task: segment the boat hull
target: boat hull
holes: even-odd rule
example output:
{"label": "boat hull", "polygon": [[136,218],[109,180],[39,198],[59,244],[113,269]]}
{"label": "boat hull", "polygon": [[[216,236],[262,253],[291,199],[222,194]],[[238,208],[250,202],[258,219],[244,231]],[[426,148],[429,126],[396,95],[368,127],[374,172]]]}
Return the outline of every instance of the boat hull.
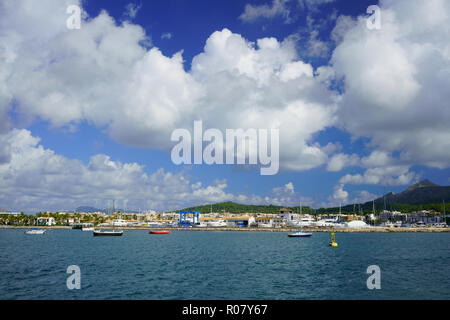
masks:
{"label": "boat hull", "polygon": [[149,231],[149,234],[170,234],[170,231],[166,230],[164,231]]}
{"label": "boat hull", "polygon": [[28,234],[44,234],[45,232],[45,230],[29,230],[24,233]]}
{"label": "boat hull", "polygon": [[123,231],[94,231],[93,234],[93,236],[121,236],[123,235]]}
{"label": "boat hull", "polygon": [[298,234],[300,233],[295,233],[293,234],[288,234],[288,237],[310,237],[313,235],[310,233],[306,233]]}

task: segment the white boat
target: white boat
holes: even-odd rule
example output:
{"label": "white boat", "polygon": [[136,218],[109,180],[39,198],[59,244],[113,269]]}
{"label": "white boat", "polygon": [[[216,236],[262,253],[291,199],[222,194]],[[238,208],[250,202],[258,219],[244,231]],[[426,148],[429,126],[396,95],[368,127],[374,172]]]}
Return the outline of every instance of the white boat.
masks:
{"label": "white boat", "polygon": [[82,231],[94,231],[94,225],[91,223],[84,223],[82,226]]}
{"label": "white boat", "polygon": [[314,226],[315,220],[313,218],[309,218],[310,217],[306,218],[301,218],[296,224],[297,226],[302,227],[309,227]]}
{"label": "white boat", "polygon": [[125,220],[121,219],[114,219],[112,222],[112,226],[123,227],[127,226],[127,222]]}
{"label": "white boat", "polygon": [[39,229],[37,226],[37,219],[36,222],[36,227],[30,228],[29,230],[25,231],[25,234],[35,235],[36,233],[36,235],[40,234],[38,235],[44,234],[46,230],[44,229]]}
{"label": "white boat", "polygon": [[24,233],[29,234],[44,234],[46,230],[44,229],[33,228],[28,230]]}
{"label": "white boat", "polygon": [[193,227],[199,228],[197,227],[203,228],[207,227],[207,224],[200,222],[196,222],[198,223],[193,224]]}
{"label": "white boat", "polygon": [[163,228],[164,226],[163,224],[156,222],[147,222],[147,226],[149,227],[156,228]]}
{"label": "white boat", "polygon": [[93,233],[94,236],[121,236],[123,235],[123,231],[121,230],[116,230],[112,229],[114,230],[94,230]]}
{"label": "white boat", "polygon": [[211,221],[207,223],[207,226],[210,227],[226,227],[227,225],[227,223],[222,220],[218,220],[216,221]]}
{"label": "white boat", "polygon": [[323,219],[315,222],[314,225],[318,227],[335,227],[336,223],[336,220],[334,219]]}
{"label": "white boat", "polygon": [[288,234],[288,237],[311,237],[312,235],[312,233],[301,232],[303,231],[301,230],[295,230],[295,232],[291,233]]}
{"label": "white boat", "polygon": [[272,226],[272,224],[268,223],[258,223],[258,227],[261,228],[271,228]]}

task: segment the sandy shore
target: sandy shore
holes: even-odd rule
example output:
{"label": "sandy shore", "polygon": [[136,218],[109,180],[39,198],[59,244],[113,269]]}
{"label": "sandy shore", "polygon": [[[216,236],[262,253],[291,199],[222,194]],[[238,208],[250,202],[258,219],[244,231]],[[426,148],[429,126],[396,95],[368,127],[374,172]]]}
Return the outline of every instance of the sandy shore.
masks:
{"label": "sandy shore", "polygon": [[[435,233],[450,232],[450,228],[406,228],[390,227],[392,228],[382,227],[360,228],[361,229],[351,228],[333,228],[326,227],[322,228],[301,228],[305,232],[320,232],[353,233],[419,233],[417,232]],[[177,227],[173,228],[172,227],[166,228],[157,228],[145,226],[140,227],[121,227],[116,229],[129,230],[155,230],[162,229],[182,231],[224,231],[247,232],[291,232],[299,228],[229,228],[225,227],[217,228],[181,228]],[[39,228],[48,229],[72,229],[72,226],[39,226]],[[34,226],[0,226],[0,229],[27,229]],[[101,227],[97,229],[111,229],[111,227]]]}

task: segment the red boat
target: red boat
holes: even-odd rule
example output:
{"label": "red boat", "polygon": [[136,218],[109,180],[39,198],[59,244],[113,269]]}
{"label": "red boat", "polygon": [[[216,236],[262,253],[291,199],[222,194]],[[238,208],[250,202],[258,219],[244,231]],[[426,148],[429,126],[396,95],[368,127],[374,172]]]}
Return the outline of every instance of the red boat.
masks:
{"label": "red boat", "polygon": [[165,230],[161,231],[149,231],[149,234],[170,234],[170,231],[168,230]]}

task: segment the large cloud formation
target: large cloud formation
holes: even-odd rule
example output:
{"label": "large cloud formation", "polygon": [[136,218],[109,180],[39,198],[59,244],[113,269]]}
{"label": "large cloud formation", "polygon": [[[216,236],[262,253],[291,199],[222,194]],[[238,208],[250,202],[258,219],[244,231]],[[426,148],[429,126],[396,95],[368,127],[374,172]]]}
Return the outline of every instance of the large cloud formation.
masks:
{"label": "large cloud formation", "polygon": [[118,205],[122,208],[167,210],[202,204],[229,201],[258,204],[276,204],[283,205],[296,203],[298,196],[294,191],[294,185],[290,183],[283,187],[275,188],[265,197],[253,194],[234,194],[226,192],[227,184],[226,180],[215,180],[212,184],[203,186],[201,182],[192,180],[187,172],[171,173],[161,168],[150,174],[146,173],[143,166],[136,163],[123,163],[111,160],[108,155],[98,154],[91,157],[89,163],[85,165],[77,159],[70,159],[40,145],[40,139],[32,135],[30,131],[23,129],[14,129],[2,137],[1,143],[10,147],[10,160],[6,163],[0,164],[0,203],[4,206],[34,212],[41,210],[62,210],[73,209],[82,204],[95,205],[102,208],[111,205],[110,200],[116,199]]}
{"label": "large cloud formation", "polygon": [[[343,92],[338,111],[341,127],[356,137],[369,137],[370,145],[376,150],[364,161],[358,161],[354,155],[337,155],[331,158],[328,169],[334,171],[347,165],[359,165],[367,169],[363,175],[347,175],[341,179],[340,183],[399,185],[408,184],[418,176],[408,169],[414,165],[423,165],[438,168],[448,168],[450,164],[450,107],[450,24],[450,2],[443,0],[419,1],[421,0],[395,1],[385,0],[380,2],[382,23],[380,30],[369,30],[366,26],[366,19],[361,17],[352,21],[347,17],[339,18],[334,35],[340,41],[333,53],[331,64],[336,73],[344,82]],[[393,154],[399,154],[394,159]]]}
{"label": "large cloud formation", "polygon": [[[204,127],[221,129],[232,128],[280,128],[280,165],[283,170],[306,170],[326,164],[329,171],[338,171],[347,166],[360,166],[365,173],[341,177],[334,194],[342,198],[349,195],[343,188],[345,184],[405,184],[418,177],[409,168],[417,164],[446,169],[450,162],[449,97],[450,75],[450,4],[444,0],[381,1],[382,15],[382,30],[367,30],[365,18],[339,17],[331,38],[337,43],[329,65],[315,69],[298,57],[294,38],[279,39],[269,38],[259,39],[254,43],[227,29],[216,31],[209,36],[202,51],[193,58],[189,71],[184,68],[182,51],[170,57],[154,46],[141,26],[125,21],[119,24],[105,11],[94,17],[84,16],[80,30],[67,30],[67,5],[80,2],[70,0],[20,1],[4,0],[0,3],[0,157],[2,188],[9,191],[9,196],[39,194],[40,190],[54,190],[45,194],[48,199],[57,189],[42,187],[20,189],[17,183],[29,181],[19,171],[26,171],[31,164],[12,170],[20,161],[14,145],[21,131],[11,130],[12,122],[8,116],[11,112],[24,123],[30,123],[37,118],[47,121],[53,126],[74,128],[83,121],[104,130],[116,141],[126,145],[169,150],[173,145],[169,136],[175,128],[192,129],[194,120],[203,120]],[[322,146],[313,140],[317,133],[336,125],[354,136],[369,138],[372,154],[362,158],[357,155],[332,154],[337,148],[334,141]],[[48,152],[37,153],[39,145],[28,142],[27,147],[44,159]],[[328,89],[334,79],[344,84],[339,92]],[[94,176],[86,174],[84,182],[87,191]],[[136,164],[127,169],[143,174],[142,168]],[[53,168],[36,169],[47,176]],[[74,168],[77,160],[66,159]],[[328,2],[307,0],[304,4]],[[106,190],[102,197],[114,196]],[[191,196],[196,191],[187,185]],[[89,170],[78,163],[79,170]],[[196,194],[204,196],[203,187]],[[89,166],[99,160],[96,155]],[[54,162],[43,161],[48,167]],[[220,198],[230,200],[230,194]]]}
{"label": "large cloud formation", "polygon": [[169,135],[175,128],[192,128],[194,120],[202,120],[208,128],[280,128],[281,167],[299,170],[313,168],[326,162],[328,149],[312,141],[313,134],[331,125],[334,119],[336,96],[327,89],[326,83],[311,66],[298,59],[293,40],[288,38],[281,42],[274,38],[264,38],[252,43],[227,29],[215,32],[207,39],[204,51],[193,59],[190,71],[185,71],[181,52],[170,57],[166,56],[156,46],[149,49],[141,44],[147,39],[143,28],[125,21],[119,25],[105,11],[96,17],[83,19],[80,30],[69,30],[65,26],[67,1],[46,1],[38,4],[34,1],[6,1],[2,3],[0,40],[2,48],[2,78],[9,79],[1,83],[2,92],[1,109],[8,110],[14,101],[16,113],[25,117],[40,117],[55,126],[73,126],[82,121],[101,127],[106,127],[111,137],[122,144],[166,150],[173,146]]}
{"label": "large cloud formation", "polygon": [[450,110],[449,106],[450,96],[450,34],[450,3],[444,0],[414,1],[382,1],[382,30],[367,30],[364,19],[359,19],[357,25],[349,30],[333,53],[332,64],[337,73],[345,79],[345,90],[339,111],[340,119],[345,129],[355,135],[372,138],[372,145],[387,152],[400,152],[400,159],[411,164],[421,164],[445,169],[450,163],[450,154],[448,150],[450,146]]}

